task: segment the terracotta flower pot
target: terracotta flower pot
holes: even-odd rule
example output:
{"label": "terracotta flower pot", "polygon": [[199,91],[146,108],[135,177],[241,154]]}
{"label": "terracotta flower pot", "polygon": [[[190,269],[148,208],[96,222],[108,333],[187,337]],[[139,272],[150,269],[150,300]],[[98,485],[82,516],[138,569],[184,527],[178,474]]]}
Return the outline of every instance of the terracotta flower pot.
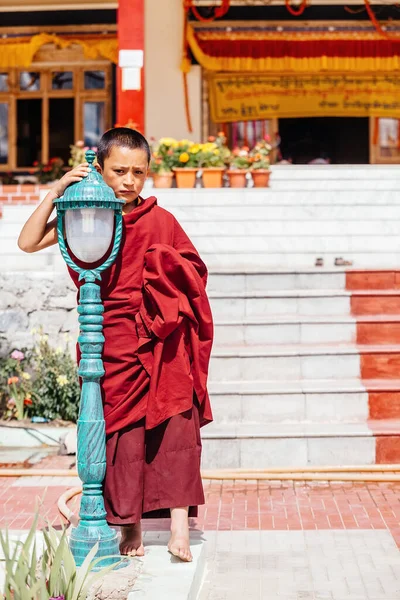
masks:
{"label": "terracotta flower pot", "polygon": [[256,169],[251,171],[251,174],[253,179],[254,187],[268,187],[269,185],[270,174],[271,172],[267,169]]}
{"label": "terracotta flower pot", "polygon": [[171,188],[174,175],[174,173],[170,172],[168,173],[154,173],[153,176],[153,184],[154,188]]}
{"label": "terracotta flower pot", "polygon": [[206,168],[202,168],[202,172],[203,172],[202,176],[203,184],[204,188],[218,188],[222,187],[223,179],[223,174],[226,168],[222,167],[208,167]]}
{"label": "terracotta flower pot", "polygon": [[194,188],[196,180],[196,176],[198,169],[196,168],[174,168],[173,171],[175,172],[176,178],[177,188]]}
{"label": "terracotta flower pot", "polygon": [[242,188],[246,187],[246,177],[247,171],[243,169],[237,169],[235,170],[228,170],[227,172],[229,179],[229,183],[231,188]]}

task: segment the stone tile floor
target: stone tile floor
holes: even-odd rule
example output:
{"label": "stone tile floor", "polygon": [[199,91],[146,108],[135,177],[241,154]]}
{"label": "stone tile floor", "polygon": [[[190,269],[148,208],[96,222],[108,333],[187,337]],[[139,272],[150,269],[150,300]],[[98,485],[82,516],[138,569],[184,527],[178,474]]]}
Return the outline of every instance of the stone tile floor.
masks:
{"label": "stone tile floor", "polygon": [[[203,532],[208,542],[207,575],[200,600],[220,600],[241,598],[279,600],[400,600],[400,483],[353,483],[349,482],[327,483],[232,481],[208,481],[204,481],[206,505],[200,508],[199,517],[191,522],[192,528]],[[0,528],[8,527],[14,530],[27,529],[32,521],[35,508],[35,498],[42,498],[41,515],[57,525],[62,522],[57,507],[57,499],[67,488],[76,486],[75,478],[39,479],[0,478]],[[74,457],[46,457],[37,467],[56,469],[74,468]],[[146,520],[143,528],[148,531],[160,531],[169,529],[169,520]],[[70,504],[74,512],[78,512],[79,496]]]}

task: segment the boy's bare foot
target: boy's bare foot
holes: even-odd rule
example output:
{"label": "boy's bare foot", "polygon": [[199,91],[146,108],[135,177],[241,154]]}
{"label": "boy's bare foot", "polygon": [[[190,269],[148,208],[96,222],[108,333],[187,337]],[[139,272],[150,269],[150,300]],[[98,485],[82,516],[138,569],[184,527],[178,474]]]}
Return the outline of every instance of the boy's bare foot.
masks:
{"label": "boy's bare foot", "polygon": [[185,562],[191,562],[193,559],[190,547],[188,513],[188,507],[175,508],[171,509],[171,537],[168,545],[168,549],[170,553]]}
{"label": "boy's bare foot", "polygon": [[142,536],[141,523],[129,525],[121,526],[121,541],[119,547],[121,555],[134,556],[144,556],[144,548],[142,540]]}

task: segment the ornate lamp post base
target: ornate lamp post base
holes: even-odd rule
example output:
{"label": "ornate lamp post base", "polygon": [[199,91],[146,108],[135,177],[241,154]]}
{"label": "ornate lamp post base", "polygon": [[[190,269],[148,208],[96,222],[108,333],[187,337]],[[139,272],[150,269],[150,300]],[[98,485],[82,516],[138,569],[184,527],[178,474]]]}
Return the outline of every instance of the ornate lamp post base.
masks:
{"label": "ornate lamp post base", "polygon": [[[87,555],[95,544],[99,542],[99,548],[95,559],[104,557],[104,560],[99,561],[94,570],[97,570],[109,565],[114,564],[120,561],[119,554],[119,547],[117,537],[117,533],[110,528],[105,520],[103,523],[98,523],[93,527],[81,521],[77,527],[73,529],[70,538],[70,547],[77,567],[81,566]],[[121,566],[125,566],[123,563]]]}

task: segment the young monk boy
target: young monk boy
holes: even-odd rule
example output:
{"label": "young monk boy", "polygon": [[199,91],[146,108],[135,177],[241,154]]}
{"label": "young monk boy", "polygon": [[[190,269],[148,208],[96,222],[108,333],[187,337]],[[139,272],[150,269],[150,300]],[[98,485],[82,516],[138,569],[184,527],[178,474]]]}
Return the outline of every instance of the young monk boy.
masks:
{"label": "young monk boy", "polygon": [[[199,431],[201,426],[213,420],[206,385],[213,330],[211,313],[205,290],[207,271],[196,250],[172,214],[158,206],[154,196],[143,200],[141,193],[148,173],[151,154],[147,141],[139,132],[126,128],[114,128],[104,134],[98,146],[98,170],[117,197],[125,201],[123,208],[123,235],[118,257],[114,265],[102,274],[101,288],[104,305],[104,365],[106,374],[102,381],[103,403],[106,426],[106,476],[103,485],[108,524],[121,526],[121,554],[143,556],[141,518],[171,516],[171,535],[168,550],[183,561],[191,561],[188,517],[197,515],[197,507],[205,502],[200,473],[201,440]],[[50,220],[54,199],[61,196],[69,185],[82,180],[89,172],[88,163],[83,163],[65,174],[53,187],[25,224],[18,240],[19,247],[26,252],[35,252],[57,243],[56,219]],[[78,288],[77,273],[69,271]]]}

